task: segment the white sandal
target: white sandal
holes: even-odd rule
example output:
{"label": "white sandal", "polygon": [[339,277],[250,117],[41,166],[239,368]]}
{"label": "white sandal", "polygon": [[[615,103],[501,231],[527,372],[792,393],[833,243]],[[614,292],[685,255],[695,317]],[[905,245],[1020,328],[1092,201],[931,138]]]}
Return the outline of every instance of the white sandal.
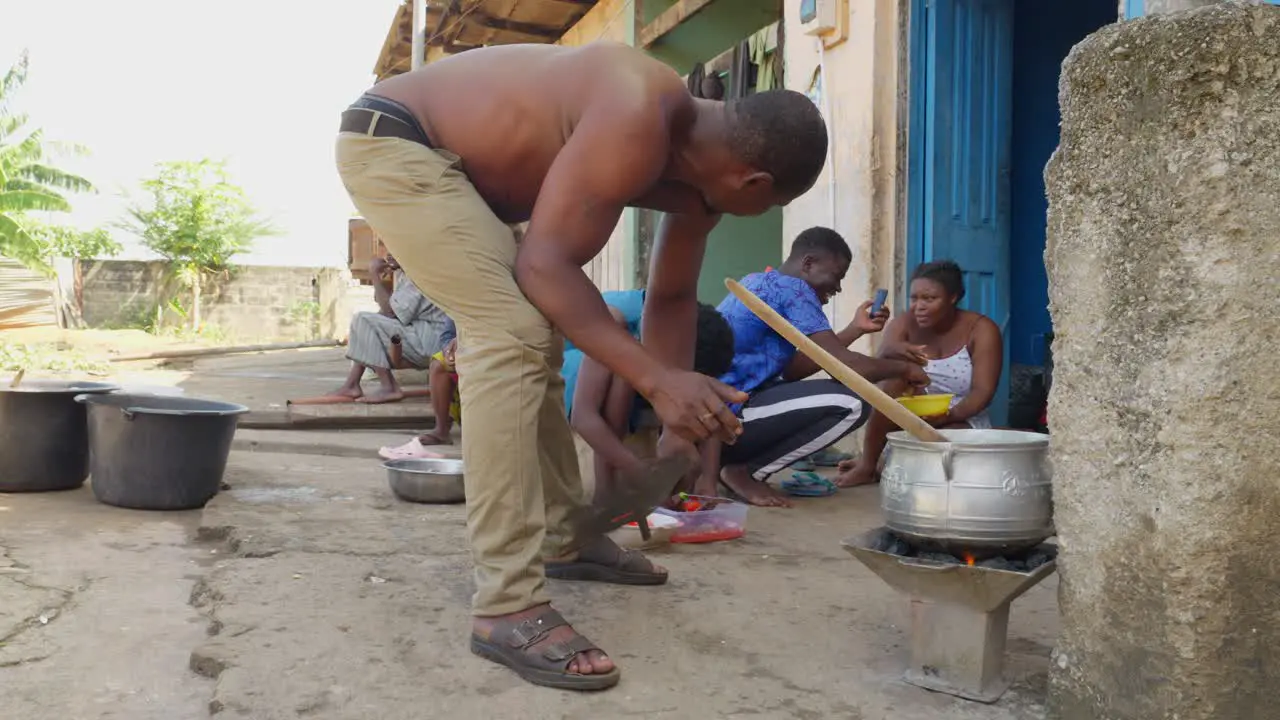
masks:
{"label": "white sandal", "polygon": [[442,459],[445,455],[428,450],[419,441],[415,436],[411,441],[401,446],[395,447],[387,446],[380,449],[378,454],[385,459],[391,460],[408,459]]}

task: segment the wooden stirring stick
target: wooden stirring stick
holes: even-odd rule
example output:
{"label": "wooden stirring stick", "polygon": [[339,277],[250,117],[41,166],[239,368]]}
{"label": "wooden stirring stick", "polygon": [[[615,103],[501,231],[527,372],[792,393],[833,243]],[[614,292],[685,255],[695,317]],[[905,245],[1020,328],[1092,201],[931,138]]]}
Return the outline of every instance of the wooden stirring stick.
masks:
{"label": "wooden stirring stick", "polygon": [[941,433],[821,347],[755,295],[733,279],[725,278],[726,287],[758,317],[821,367],[830,375],[863,398],[873,407],[916,438],[926,442],[948,442]]}
{"label": "wooden stirring stick", "polygon": [[10,389],[17,388],[24,376],[25,372],[25,368],[20,368],[17,372],[13,377],[9,386]]}

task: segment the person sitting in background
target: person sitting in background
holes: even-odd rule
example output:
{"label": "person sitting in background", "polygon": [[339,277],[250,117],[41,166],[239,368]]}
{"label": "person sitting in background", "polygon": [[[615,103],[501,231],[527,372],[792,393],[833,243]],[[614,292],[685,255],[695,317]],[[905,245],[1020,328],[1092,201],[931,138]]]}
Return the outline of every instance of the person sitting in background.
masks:
{"label": "person sitting in background", "polygon": [[459,386],[455,360],[457,345],[456,337],[452,337],[443,350],[432,356],[429,371],[429,379],[433,409],[436,425],[432,431],[421,436],[419,440],[421,444],[448,445],[452,444],[452,427],[455,422],[461,424]]}
{"label": "person sitting in background", "polygon": [[[429,359],[443,348],[451,338],[445,335],[453,325],[444,311],[423,295],[401,269],[394,257],[389,255],[384,259],[375,257],[370,266],[378,312],[359,312],[351,320],[346,356],[353,364],[345,383],[330,395],[368,403],[387,403],[403,399],[404,395],[393,373],[400,358],[411,367],[422,369],[427,367]],[[361,381],[367,369],[372,369],[379,382],[378,390],[366,394],[361,387]]]}
{"label": "person sitting in background", "polygon": [[[841,383],[831,379],[805,380],[820,368],[756,316],[735,296],[729,295],[718,308],[729,323],[736,341],[732,368],[719,379],[750,396],[746,403],[733,408],[742,419],[743,432],[735,443],[724,448],[709,442],[707,454],[718,454],[720,463],[709,463],[707,467],[723,467],[719,472],[703,473],[695,487],[699,495],[713,495],[719,481],[753,505],[788,506],[788,500],[765,482],[772,474],[851,433],[866,420],[865,402]],[[872,382],[893,379],[923,387],[929,380],[917,364],[899,359],[870,358],[847,348],[864,331],[859,327],[845,328],[840,335],[833,331],[822,307],[839,292],[853,256],[844,239],[834,230],[815,226],[797,236],[786,261],[778,270],[748,275],[741,283],[816,343]]]}
{"label": "person sitting in background", "polygon": [[443,458],[443,453],[429,449],[434,446],[453,445],[452,428],[454,423],[461,425],[459,380],[455,361],[457,346],[456,331],[451,320],[447,332],[450,339],[445,348],[432,356],[429,371],[431,397],[435,426],[431,431],[417,436],[402,446],[384,446],[379,451],[379,456],[388,459]]}
{"label": "person sitting in background", "polygon": [[[910,288],[910,312],[895,318],[886,328],[881,357],[909,359],[923,364],[930,381],[922,394],[951,394],[950,410],[942,415],[924,419],[937,428],[991,428],[988,408],[994,397],[1002,370],[1003,350],[1001,333],[996,323],[984,315],[957,307],[965,295],[962,270],[954,261],[942,260],[921,264],[913,273]],[[858,460],[844,463],[838,485],[849,487],[878,481],[878,465],[890,431],[897,428],[892,421],[877,412],[872,414],[865,433],[863,454]],[[887,382],[881,387],[894,398],[905,393],[907,387],[897,382]]]}
{"label": "person sitting in background", "polygon": [[[647,405],[625,381],[611,372],[602,364],[574,349],[566,353],[563,373],[566,383],[566,406],[571,426],[591,448],[592,468],[582,468],[585,476],[590,469],[595,480],[595,497],[599,498],[611,490],[618,474],[638,470],[642,462],[625,444],[624,439],[634,431],[637,413]],[[733,333],[728,323],[714,307],[700,303],[698,309],[693,370],[714,378],[728,371],[732,363],[734,348]],[[639,333],[639,315],[643,305],[643,291],[638,298],[613,298],[620,304],[609,306],[615,320]],[[605,293],[607,303],[612,293]]]}

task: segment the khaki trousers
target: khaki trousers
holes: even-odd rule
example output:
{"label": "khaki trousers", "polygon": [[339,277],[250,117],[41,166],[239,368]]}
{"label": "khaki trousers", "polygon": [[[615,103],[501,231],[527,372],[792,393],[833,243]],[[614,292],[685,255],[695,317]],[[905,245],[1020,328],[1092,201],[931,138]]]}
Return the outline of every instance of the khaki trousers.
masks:
{"label": "khaki trousers", "polygon": [[564,341],[517,287],[513,272],[518,243],[511,228],[497,218],[464,173],[457,155],[404,140],[341,132],[337,142],[337,168],[352,201],[414,283],[455,321],[458,332],[457,366],[461,392],[468,536],[475,569],[474,615],[489,617],[517,612],[547,601],[543,558],[563,555],[570,539],[569,513],[584,502],[576,452],[563,401],[564,382],[560,375]]}

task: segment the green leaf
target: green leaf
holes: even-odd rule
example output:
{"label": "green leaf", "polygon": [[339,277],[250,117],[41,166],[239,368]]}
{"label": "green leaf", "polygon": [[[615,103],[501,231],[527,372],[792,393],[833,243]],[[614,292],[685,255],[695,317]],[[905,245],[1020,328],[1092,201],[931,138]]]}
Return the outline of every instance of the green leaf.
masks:
{"label": "green leaf", "polygon": [[0,256],[12,258],[32,269],[47,274],[52,274],[52,268],[47,259],[43,245],[27,231],[24,226],[11,216],[0,214]]}
{"label": "green leaf", "polygon": [[0,190],[0,213],[9,214],[36,211],[59,212],[67,212],[71,210],[71,206],[67,200],[58,194],[42,190],[20,190],[14,191]]}
{"label": "green leaf", "polygon": [[31,163],[21,167],[16,174],[19,177],[39,183],[43,185],[67,191],[84,193],[97,191],[90,181],[80,176],[70,173],[39,163]]}

